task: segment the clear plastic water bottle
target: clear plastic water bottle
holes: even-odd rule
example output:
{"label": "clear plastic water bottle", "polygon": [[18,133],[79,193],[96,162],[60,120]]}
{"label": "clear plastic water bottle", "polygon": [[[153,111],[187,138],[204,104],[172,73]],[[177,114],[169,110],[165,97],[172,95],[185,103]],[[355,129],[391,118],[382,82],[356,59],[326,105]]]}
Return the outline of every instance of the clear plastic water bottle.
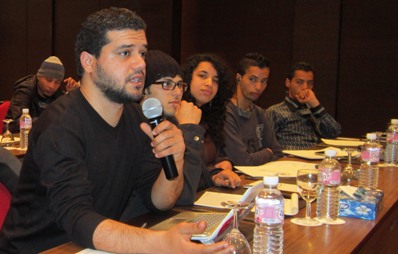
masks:
{"label": "clear plastic water bottle", "polygon": [[377,138],[375,133],[367,133],[367,140],[363,146],[361,152],[361,165],[359,171],[358,186],[367,189],[373,190],[377,189],[378,183],[379,167],[378,165],[382,148],[382,146],[376,142],[376,138]]}
{"label": "clear plastic water bottle", "polygon": [[253,254],[272,253],[283,253],[283,243],[284,235],[283,231],[284,209],[284,199],[282,193],[277,188],[279,180],[278,176],[264,176],[264,187],[257,196],[255,202],[255,224],[253,240]]}
{"label": "clear plastic water bottle", "polygon": [[27,108],[23,108],[22,110],[22,114],[20,118],[20,148],[23,149],[27,149],[28,147],[28,137],[30,130],[32,127],[32,119],[30,115],[29,114],[29,109]]}
{"label": "clear plastic water bottle", "polygon": [[398,119],[391,119],[391,123],[389,127],[386,132],[386,144],[384,152],[384,161],[387,165],[392,166],[397,166],[398,164]]}
{"label": "clear plastic water bottle", "polygon": [[336,150],[325,150],[325,158],[319,165],[318,185],[317,196],[317,204],[316,211],[318,220],[323,223],[328,224],[339,224],[345,222],[342,220],[338,220],[339,200],[339,187],[341,179],[341,166],[338,161],[334,158],[336,155]]}

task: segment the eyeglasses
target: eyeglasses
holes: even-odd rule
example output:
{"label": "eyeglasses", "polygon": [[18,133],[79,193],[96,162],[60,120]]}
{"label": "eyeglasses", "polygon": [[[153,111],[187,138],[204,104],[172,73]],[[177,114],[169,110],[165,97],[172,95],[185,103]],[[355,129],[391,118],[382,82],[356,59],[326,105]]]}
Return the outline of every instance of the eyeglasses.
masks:
{"label": "eyeglasses", "polygon": [[160,85],[161,85],[163,90],[169,90],[173,91],[177,86],[182,92],[185,92],[187,89],[187,83],[179,81],[180,82],[175,82],[168,80],[163,81],[154,82],[151,84]]}

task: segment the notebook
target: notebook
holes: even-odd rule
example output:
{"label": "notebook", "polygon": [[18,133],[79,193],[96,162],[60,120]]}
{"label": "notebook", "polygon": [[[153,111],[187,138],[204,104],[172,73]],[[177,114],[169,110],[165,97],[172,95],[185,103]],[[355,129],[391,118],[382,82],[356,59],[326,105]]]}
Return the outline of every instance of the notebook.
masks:
{"label": "notebook", "polygon": [[[207,220],[207,227],[205,231],[200,234],[196,234],[192,235],[191,240],[195,240],[204,243],[212,243],[217,238],[223,234],[232,224],[233,216],[233,212],[231,208],[231,211],[227,213],[217,212],[197,212],[185,211],[171,217],[151,227],[151,229],[158,230],[166,230],[177,224],[181,222],[197,222],[201,220]],[[246,190],[239,201],[239,202],[252,203],[258,193],[263,187],[262,181],[258,181],[256,184]],[[251,206],[249,209],[242,209],[239,213],[239,220],[242,220],[250,211]]]}

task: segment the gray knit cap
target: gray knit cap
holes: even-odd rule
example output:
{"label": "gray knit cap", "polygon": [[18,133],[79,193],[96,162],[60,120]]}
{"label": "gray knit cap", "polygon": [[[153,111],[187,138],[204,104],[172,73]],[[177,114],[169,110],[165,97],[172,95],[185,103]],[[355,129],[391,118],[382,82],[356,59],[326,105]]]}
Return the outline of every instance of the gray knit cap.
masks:
{"label": "gray knit cap", "polygon": [[52,78],[54,78],[60,81],[62,81],[64,77],[65,71],[64,67],[62,63],[58,57],[54,56],[51,56],[48,58],[42,63],[40,68],[37,73],[37,76],[42,76]]}

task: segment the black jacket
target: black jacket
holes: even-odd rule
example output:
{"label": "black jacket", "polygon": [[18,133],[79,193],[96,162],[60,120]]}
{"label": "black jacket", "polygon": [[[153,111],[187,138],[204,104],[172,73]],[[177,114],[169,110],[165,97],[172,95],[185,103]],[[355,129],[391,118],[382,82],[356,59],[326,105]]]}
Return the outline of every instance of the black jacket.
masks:
{"label": "black jacket", "polygon": [[13,95],[9,109],[6,116],[7,119],[13,119],[14,121],[10,123],[9,128],[11,132],[15,133],[19,132],[19,119],[22,114],[22,108],[29,108],[29,113],[32,118],[33,123],[37,118],[47,106],[63,94],[62,90],[58,89],[51,97],[43,98],[38,93],[38,80],[36,75],[30,75],[16,81],[14,87]]}

